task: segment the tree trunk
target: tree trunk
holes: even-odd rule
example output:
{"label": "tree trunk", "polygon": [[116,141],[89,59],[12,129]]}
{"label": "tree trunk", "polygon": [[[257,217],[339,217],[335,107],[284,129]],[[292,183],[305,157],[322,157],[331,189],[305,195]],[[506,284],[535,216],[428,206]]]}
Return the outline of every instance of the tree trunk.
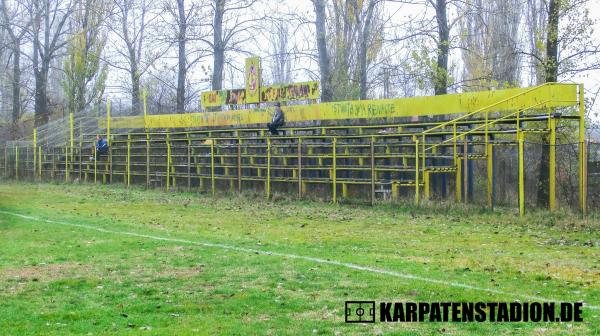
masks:
{"label": "tree trunk", "polygon": [[327,50],[326,31],[326,25],[325,2],[322,0],[313,0],[313,4],[315,9],[316,19],[316,34],[318,54],[319,65],[321,81],[321,100],[324,102],[331,101],[333,97],[333,94],[331,86],[331,79],[329,57]]}
{"label": "tree trunk", "polygon": [[131,73],[132,89],[132,97],[131,95],[132,103],[132,114],[134,115],[138,115],[141,113],[140,108],[140,79],[139,72],[136,66],[132,69],[135,70]]}
{"label": "tree trunk", "polygon": [[[546,48],[545,77],[545,82],[556,82],[558,78],[558,44],[559,10],[559,3],[555,0],[549,0],[549,9]],[[537,186],[537,207],[547,207],[549,203],[549,142],[548,135],[542,136],[542,143],[540,163],[540,167]]]}
{"label": "tree trunk", "polygon": [[176,102],[177,112],[181,113],[185,111],[185,90],[187,66],[186,57],[186,32],[187,26],[185,8],[184,0],[177,0],[179,21],[178,48],[178,74],[177,93]]}
{"label": "tree trunk", "polygon": [[[369,3],[361,35],[360,43],[359,68],[360,80],[359,78],[360,94],[360,99],[362,100],[367,99],[367,70],[368,64],[367,55],[368,41],[370,33],[372,21],[373,14],[375,7],[376,2],[377,1],[373,0]],[[357,15],[359,15],[357,10]],[[359,19],[357,16],[357,20]]]}
{"label": "tree trunk", "polygon": [[559,3],[555,0],[550,0],[549,7],[547,39],[546,54],[546,66],[545,64],[546,75],[545,82],[556,82],[558,75],[558,43],[559,9]]}
{"label": "tree trunk", "polygon": [[13,47],[13,67],[12,90],[12,124],[11,135],[12,139],[16,139],[18,135],[17,131],[18,122],[20,118],[21,111],[20,88],[20,79],[21,75],[20,64],[20,47],[17,43]]}
{"label": "tree trunk", "polygon": [[447,20],[446,5],[446,0],[437,0],[436,9],[435,7],[438,29],[437,62],[434,77],[434,89],[435,95],[442,95],[447,94],[448,78],[448,65],[449,43],[449,29]]}
{"label": "tree trunk", "polygon": [[[47,116],[45,116],[46,105],[45,98],[45,83],[43,83],[43,76],[41,73],[39,58],[39,54],[40,44],[36,34],[32,40],[33,52],[32,63],[35,81],[34,102],[34,124],[36,128],[47,123]],[[40,20],[39,12],[36,12],[34,23],[34,27],[39,24]]]}
{"label": "tree trunk", "polygon": [[213,42],[214,61],[213,66],[212,89],[215,90],[221,90],[222,88],[224,61],[224,53],[225,53],[222,36],[223,18],[225,7],[225,0],[215,0],[215,10],[213,26],[214,27]]}
{"label": "tree trunk", "polygon": [[48,71],[45,65],[42,65],[42,69],[35,72],[35,92],[34,96],[35,106],[35,126],[38,127],[47,124],[49,117],[48,105],[47,90],[47,85]]}

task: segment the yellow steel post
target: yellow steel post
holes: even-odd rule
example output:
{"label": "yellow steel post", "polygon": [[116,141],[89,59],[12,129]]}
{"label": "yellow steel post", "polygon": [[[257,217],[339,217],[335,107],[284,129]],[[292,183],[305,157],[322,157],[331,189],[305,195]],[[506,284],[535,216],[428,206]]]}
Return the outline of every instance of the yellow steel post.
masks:
{"label": "yellow steel post", "polygon": [[18,180],[18,170],[19,160],[18,147],[19,146],[15,145],[15,179]]}
{"label": "yellow steel post", "polygon": [[525,211],[525,183],[524,160],[524,137],[522,132],[518,132],[518,153],[519,157],[518,166],[519,171],[518,174],[519,204],[519,212],[520,216],[523,216]]}
{"label": "yellow steel post", "polygon": [[110,123],[111,119],[111,103],[109,99],[110,98],[107,98],[106,107],[106,114],[107,112],[106,119],[106,124],[107,128],[106,133],[106,140],[108,145],[110,146],[111,144],[110,135],[111,137],[111,131],[110,127],[111,127]]}
{"label": "yellow steel post", "polygon": [[189,136],[189,133],[186,133],[186,137],[187,141],[186,140],[187,146],[187,173],[187,192],[191,191],[191,140]]}
{"label": "yellow steel post", "polygon": [[112,184],[113,176],[113,167],[112,162],[113,164],[112,155],[112,145],[109,149],[108,157],[108,161],[105,165],[104,172],[102,175],[103,184],[104,182],[105,184],[107,179],[106,172],[108,172],[108,182]]}
{"label": "yellow steel post", "polygon": [[487,158],[487,203],[488,207],[493,208],[493,149],[492,144],[488,142],[486,146]]}
{"label": "yellow steel post", "polygon": [[51,179],[54,179],[55,177],[56,161],[55,163],[56,156],[55,154],[56,148],[53,148],[51,151],[49,147],[49,154],[52,160],[51,169],[51,174],[50,172]]}
{"label": "yellow steel post", "polygon": [[469,168],[468,165],[468,143],[467,136],[463,134],[462,140],[463,138],[463,199],[464,203],[468,203],[468,192],[469,194],[468,185]]}
{"label": "yellow steel post", "polygon": [[[86,168],[84,174],[84,180],[87,184],[88,181],[88,177],[90,173],[91,175],[90,166],[89,160],[86,164]],[[91,154],[93,155],[93,149]]]}
{"label": "yellow steel post", "polygon": [[301,199],[302,197],[302,138],[298,138],[297,147],[298,162],[297,163],[298,171],[297,175],[298,181],[298,198]]}
{"label": "yellow steel post", "polygon": [[[111,134],[111,103],[108,97],[107,99],[106,110],[107,115],[106,116],[106,123],[107,127],[106,132],[106,139],[107,143],[109,146],[109,153],[108,162],[105,166],[105,170],[109,168],[109,182],[112,183],[112,177],[113,173],[112,164],[112,157]],[[105,172],[102,176],[104,184],[106,181],[106,174]]]}
{"label": "yellow steel post", "polygon": [[[79,180],[83,182],[83,139],[82,122],[80,118],[78,125],[79,131]],[[87,170],[86,173],[87,175]]]}
{"label": "yellow steel post", "polygon": [[584,216],[587,211],[587,161],[586,157],[585,134],[585,116],[584,93],[584,88],[582,83],[579,86],[579,154],[579,190],[580,208]]}
{"label": "yellow steel post", "polygon": [[584,150],[583,153],[583,163],[584,161],[583,174],[584,178],[583,185],[583,216],[587,216],[587,200],[588,184],[588,180],[587,176],[588,170],[587,151],[586,142],[584,142],[583,145]]}
{"label": "yellow steel post", "polygon": [[67,145],[65,148],[65,182],[68,182],[69,176],[69,171],[68,167],[69,159],[69,148]]}
{"label": "yellow steel post", "polygon": [[337,148],[336,144],[337,142],[337,138],[335,137],[333,138],[332,149],[332,195],[333,203],[337,203],[337,187],[336,174],[337,176],[336,169],[336,154]]}
{"label": "yellow steel post", "polygon": [[167,158],[166,185],[166,191],[169,192],[170,188],[170,174],[171,154],[170,134],[170,133],[167,133],[166,139],[167,149]]}
{"label": "yellow steel post", "polygon": [[461,202],[462,194],[462,171],[461,162],[458,157],[457,140],[457,124],[453,122],[453,161],[455,169],[455,202]]}
{"label": "yellow steel post", "polygon": [[428,200],[430,197],[430,171],[425,171],[423,172],[424,184],[424,198]]}
{"label": "yellow steel post", "polygon": [[82,142],[81,125],[81,121],[80,123],[80,135],[78,152],[79,160],[79,180],[81,183],[83,176],[83,159],[82,154],[83,156],[82,149]]}
{"label": "yellow steel post", "polygon": [[489,154],[488,152],[489,134],[489,126],[488,122],[489,118],[489,113],[487,110],[485,113],[485,136],[484,134],[485,140],[484,155],[488,155]]}
{"label": "yellow steel post", "polygon": [[423,172],[426,168],[426,160],[425,162],[426,155],[426,151],[425,147],[426,143],[426,137],[425,133],[423,133],[422,138],[422,162],[421,166],[423,170]]}
{"label": "yellow steel post", "polygon": [[35,181],[35,177],[37,170],[37,162],[36,158],[37,150],[37,128],[34,128],[33,131],[33,145],[32,143],[33,151],[33,173],[32,175],[34,178]]}
{"label": "yellow steel post", "polygon": [[375,205],[375,181],[376,177],[375,164],[375,157],[374,153],[375,151],[374,149],[375,137],[371,137],[370,149],[370,153],[371,173],[371,205]]}
{"label": "yellow steel post", "polygon": [[194,156],[196,155],[193,145],[191,148],[191,159],[193,160],[194,164],[193,164],[196,169],[196,173],[198,180],[199,184],[198,186],[198,190],[203,190],[204,186],[203,182],[204,180],[203,178],[199,176],[202,172],[201,171],[200,166],[196,157]]}
{"label": "yellow steel post", "polygon": [[415,137],[414,142],[415,140],[415,205],[419,205],[420,198],[419,191],[419,182],[420,178],[419,173],[419,142],[418,138]]}
{"label": "yellow steel post", "polygon": [[[147,115],[147,90],[148,89],[144,88],[143,93],[143,109],[144,119]],[[184,112],[182,111],[178,111],[179,113]]]}
{"label": "yellow steel post", "polygon": [[455,201],[458,203],[462,202],[462,161],[458,160],[457,160],[455,164],[456,164],[456,169],[455,178],[456,176],[455,185]]}
{"label": "yellow steel post", "polygon": [[455,166],[458,160],[457,145],[457,126],[455,122],[453,125],[453,139],[452,137],[453,143],[453,152],[454,156],[453,158]]}
{"label": "yellow steel post", "polygon": [[550,129],[549,168],[549,207],[551,211],[556,209],[556,118],[549,118]]}
{"label": "yellow steel post", "polygon": [[214,143],[215,139],[210,139],[210,143],[211,165],[211,186],[212,194],[214,197],[215,193],[215,176],[214,172],[215,168],[214,163]]}
{"label": "yellow steel post", "polygon": [[94,183],[97,183],[97,157],[96,146],[93,146],[93,150],[94,158],[93,156],[94,164]]}
{"label": "yellow steel post", "polygon": [[[254,166],[255,162],[255,155],[250,155],[249,159],[250,161],[250,166]],[[262,168],[258,167],[256,169],[258,178],[259,177],[262,177]],[[248,150],[248,148],[246,148],[246,153]],[[252,149],[250,150],[252,151]],[[254,153],[250,153],[252,154]]]}
{"label": "yellow steel post", "polygon": [[42,146],[39,146],[39,159],[38,170],[38,174],[41,181],[42,173]]}
{"label": "yellow steel post", "polygon": [[242,193],[242,153],[241,149],[242,141],[238,133],[238,158],[237,163],[238,169],[237,173],[238,177],[238,193]]}
{"label": "yellow steel post", "polygon": [[74,138],[74,116],[72,112],[69,114],[70,126],[70,148],[69,152],[71,164],[73,164],[73,158]]}
{"label": "yellow steel post", "polygon": [[266,194],[267,200],[270,196],[270,191],[271,183],[270,179],[271,155],[271,139],[267,137],[267,162],[266,183]]}
{"label": "yellow steel post", "polygon": [[150,186],[150,140],[149,135],[146,131],[146,187],[149,188]]}
{"label": "yellow steel post", "polygon": [[392,182],[391,191],[391,195],[393,200],[397,200],[399,196],[399,186],[398,182],[394,181]]}
{"label": "yellow steel post", "polygon": [[132,135],[128,134],[127,141],[127,161],[126,159],[127,167],[126,171],[127,173],[127,184],[128,188],[130,185],[131,165],[131,136]]}

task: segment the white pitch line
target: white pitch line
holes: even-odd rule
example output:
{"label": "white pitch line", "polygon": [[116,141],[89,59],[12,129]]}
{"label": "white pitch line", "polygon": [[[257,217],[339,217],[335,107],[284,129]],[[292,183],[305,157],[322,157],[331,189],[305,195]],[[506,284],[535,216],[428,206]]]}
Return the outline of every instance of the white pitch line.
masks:
{"label": "white pitch line", "polygon": [[[373,273],[387,275],[394,277],[459,288],[496,294],[505,295],[536,301],[549,302],[561,302],[562,300],[551,299],[542,297],[508,292],[491,288],[481,287],[450,281],[428,278],[421,276],[365,266],[333,260],[324,259],[313,257],[246,248],[223,244],[195,241],[184,239],[164,237],[137,233],[134,232],[110,230],[89,225],[71,223],[46,219],[22,214],[4,211],[0,210],[0,213],[34,221],[93,230],[98,232],[144,238],[155,240],[181,243],[198,246],[217,248],[234,251],[251,253],[283,257],[294,259],[309,261],[321,264],[328,264]],[[589,305],[584,303],[584,307],[596,310],[600,310],[600,306]]]}

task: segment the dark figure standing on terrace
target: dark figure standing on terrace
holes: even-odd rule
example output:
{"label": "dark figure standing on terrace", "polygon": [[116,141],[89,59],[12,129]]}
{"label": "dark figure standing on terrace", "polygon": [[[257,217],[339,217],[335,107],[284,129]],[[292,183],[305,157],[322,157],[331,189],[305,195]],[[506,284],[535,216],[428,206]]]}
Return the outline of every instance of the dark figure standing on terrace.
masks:
{"label": "dark figure standing on terrace", "polygon": [[279,133],[277,129],[284,125],[285,123],[285,117],[283,111],[281,110],[280,103],[276,101],[275,105],[275,109],[272,116],[272,122],[267,124],[267,126],[272,135],[279,135]]}

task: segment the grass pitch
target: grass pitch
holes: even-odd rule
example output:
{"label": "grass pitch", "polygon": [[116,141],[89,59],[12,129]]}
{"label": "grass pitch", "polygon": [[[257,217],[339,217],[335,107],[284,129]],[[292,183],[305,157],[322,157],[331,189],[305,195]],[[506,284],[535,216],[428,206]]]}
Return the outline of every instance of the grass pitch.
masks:
{"label": "grass pitch", "polygon": [[[575,214],[538,212],[519,219],[512,210],[481,211],[477,208],[436,206],[417,208],[394,205],[370,207],[279,200],[275,202],[245,197],[211,197],[187,193],[168,193],[110,186],[0,183],[0,313],[0,334],[15,335],[115,334],[182,335],[388,335],[440,334],[458,335],[489,334],[577,335],[600,334],[600,310],[584,307],[584,323],[399,323],[345,324],[344,301],[353,300],[436,302],[443,301],[532,301],[531,296],[561,301],[584,301],[587,305],[600,306],[600,220],[596,214],[582,220]],[[394,273],[400,276],[356,269],[330,262],[349,263]],[[6,212],[51,220],[41,221],[10,215]],[[321,263],[292,256],[314,257],[330,263]],[[196,243],[222,244],[227,246],[205,246]],[[411,279],[401,275],[416,276],[421,279]]]}

